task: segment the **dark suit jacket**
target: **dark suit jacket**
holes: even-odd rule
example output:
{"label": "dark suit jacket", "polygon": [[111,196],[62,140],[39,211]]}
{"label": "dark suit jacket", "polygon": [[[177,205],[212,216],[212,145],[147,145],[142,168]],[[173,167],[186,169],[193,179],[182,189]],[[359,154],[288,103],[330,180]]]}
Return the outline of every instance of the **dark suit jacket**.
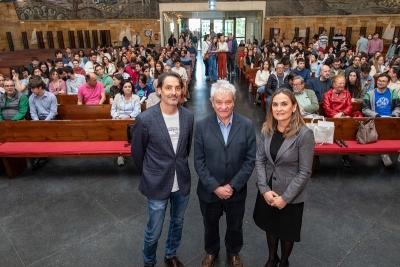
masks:
{"label": "dark suit jacket", "polygon": [[217,117],[215,113],[198,122],[196,126],[194,149],[194,160],[195,168],[199,178],[197,193],[200,199],[209,203],[221,200],[213,191],[219,186],[229,184],[234,187],[234,195],[227,201],[234,201],[245,200],[247,193],[247,182],[253,172],[255,159],[256,147],[256,140],[253,122],[235,112],[233,114],[232,124],[226,146],[225,144],[222,133],[218,124]]}
{"label": "dark suit jacket", "polygon": [[303,202],[307,199],[307,195],[305,187],[311,174],[314,152],[314,138],[313,133],[307,126],[303,126],[297,134],[285,139],[278,152],[273,162],[270,152],[270,147],[272,139],[272,135],[266,135],[262,133],[260,137],[260,143],[257,150],[256,164],[257,176],[257,185],[261,194],[270,191],[269,180],[272,179],[272,190],[282,197],[287,203],[291,204]]}
{"label": "dark suit jacket", "polygon": [[309,83],[309,89],[313,90],[315,93],[319,102],[322,102],[323,100],[323,94],[328,91],[332,86],[332,82],[330,78],[327,81],[327,87],[325,92],[323,92],[321,91],[320,82],[319,78],[314,78],[316,79],[311,79]]}
{"label": "dark suit jacket", "polygon": [[160,102],[137,116],[133,133],[131,153],[134,161],[139,171],[142,172],[142,178],[140,182],[139,189],[142,194],[151,199],[164,199],[168,198],[171,192],[174,180],[175,171],[176,172],[180,193],[185,196],[190,193],[191,177],[188,162],[188,158],[190,151],[193,132],[193,126],[194,116],[192,112],[180,106],[179,107],[179,139],[176,154],[173,149],[173,147],[160,107]]}

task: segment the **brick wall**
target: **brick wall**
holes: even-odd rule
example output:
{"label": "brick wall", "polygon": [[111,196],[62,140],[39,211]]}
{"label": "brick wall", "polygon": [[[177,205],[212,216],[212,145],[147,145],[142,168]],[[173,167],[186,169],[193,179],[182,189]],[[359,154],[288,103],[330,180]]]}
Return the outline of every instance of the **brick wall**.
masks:
{"label": "brick wall", "polygon": [[[354,16],[332,17],[270,17],[269,20],[264,19],[264,37],[267,41],[269,38],[269,31],[270,27],[275,28],[280,28],[280,35],[274,35],[277,40],[282,38],[283,34],[285,34],[285,44],[290,42],[294,36],[294,31],[295,27],[299,27],[300,30],[304,30],[308,27],[310,27],[310,42],[313,35],[318,33],[318,27],[324,27],[326,28],[328,36],[330,27],[341,28],[344,35],[346,32],[346,27],[352,27],[352,35],[351,44],[355,45],[359,37],[360,27],[367,27],[367,35],[374,33],[376,27],[383,27],[383,33],[392,20],[392,28],[400,18],[400,16],[396,16]],[[392,41],[384,40],[384,44],[388,44]]]}
{"label": "brick wall", "polygon": [[[153,34],[160,32],[160,25],[158,19],[128,19],[86,20],[45,20],[41,21],[37,20],[29,20],[21,21],[19,20],[14,7],[11,3],[0,3],[0,10],[3,10],[0,14],[0,52],[9,51],[6,35],[6,33],[11,31],[15,50],[23,49],[23,46],[21,32],[26,31],[28,36],[28,40],[30,40],[33,30],[42,31],[45,38],[46,38],[46,31],[52,31],[53,33],[55,48],[58,48],[57,36],[56,31],[63,31],[64,42],[65,47],[69,46],[68,37],[68,31],[75,31],[76,45],[78,45],[76,30],[89,30],[91,35],[92,30],[111,30],[111,39],[114,41],[118,41],[120,33],[123,28],[121,25],[128,26],[130,27],[132,35],[135,31],[139,31],[141,38],[141,44],[147,45],[148,39],[144,37],[143,31],[147,29],[153,29]],[[30,43],[29,48],[37,48],[37,45],[31,45]],[[47,43],[45,43],[45,47],[48,48]]]}

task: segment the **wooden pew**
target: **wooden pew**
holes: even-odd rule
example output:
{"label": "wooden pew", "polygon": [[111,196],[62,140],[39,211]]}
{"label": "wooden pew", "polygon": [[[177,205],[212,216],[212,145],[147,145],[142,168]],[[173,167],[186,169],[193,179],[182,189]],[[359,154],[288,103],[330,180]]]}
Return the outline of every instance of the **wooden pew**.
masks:
{"label": "wooden pew", "polygon": [[0,122],[0,127],[4,130],[0,132],[0,156],[2,157],[5,168],[9,177],[14,178],[27,167],[26,158],[53,157],[103,157],[130,156],[130,146],[126,147],[123,145],[127,143],[127,124],[134,124],[134,120],[78,120],[76,121],[4,121]]}
{"label": "wooden pew", "polygon": [[[370,144],[357,144],[356,139],[356,134],[358,129],[359,121],[364,121],[370,118],[326,118],[326,121],[331,121],[335,123],[334,139],[345,140],[349,146],[348,148],[344,147],[341,148],[335,144],[331,144],[315,145],[315,155],[330,155],[335,154],[339,155],[348,154],[395,154],[400,152],[400,135],[398,134],[400,131],[400,118],[375,118],[374,120],[378,136],[378,141]],[[312,119],[305,119],[306,122],[310,122]]]}
{"label": "wooden pew", "polygon": [[[77,105],[78,99],[77,95],[56,95],[58,105]],[[104,103],[105,104],[109,104],[110,102],[110,95],[108,94],[106,94],[106,99]]]}
{"label": "wooden pew", "polygon": [[[57,110],[58,114],[57,116],[57,120],[86,120],[107,119],[111,119],[111,104],[95,105],[74,105],[59,105]],[[141,105],[141,112],[146,111],[146,102]]]}

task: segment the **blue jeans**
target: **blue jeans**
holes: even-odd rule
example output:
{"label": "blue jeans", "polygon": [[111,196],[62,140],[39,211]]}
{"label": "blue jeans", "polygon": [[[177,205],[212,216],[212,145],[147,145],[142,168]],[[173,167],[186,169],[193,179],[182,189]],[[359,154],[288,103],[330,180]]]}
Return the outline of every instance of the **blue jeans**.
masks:
{"label": "blue jeans", "polygon": [[209,73],[210,79],[216,81],[218,79],[217,74],[216,55],[210,55],[208,63],[209,67]]}
{"label": "blue jeans", "polygon": [[265,91],[265,86],[258,86],[257,92],[258,91],[260,93],[264,93]]}
{"label": "blue jeans", "polygon": [[268,109],[272,96],[268,95],[266,101],[266,109],[268,112]]}
{"label": "blue jeans", "polygon": [[167,239],[165,245],[165,256],[169,258],[176,256],[176,252],[180,244],[184,219],[184,214],[189,200],[190,194],[186,196],[181,195],[180,191],[171,193],[169,198],[161,200],[148,199],[148,213],[149,217],[144,238],[144,245],[142,249],[142,254],[145,265],[155,265],[157,261],[156,256],[158,241],[161,235],[163,224],[168,203],[169,202],[171,203],[170,210],[170,222]]}

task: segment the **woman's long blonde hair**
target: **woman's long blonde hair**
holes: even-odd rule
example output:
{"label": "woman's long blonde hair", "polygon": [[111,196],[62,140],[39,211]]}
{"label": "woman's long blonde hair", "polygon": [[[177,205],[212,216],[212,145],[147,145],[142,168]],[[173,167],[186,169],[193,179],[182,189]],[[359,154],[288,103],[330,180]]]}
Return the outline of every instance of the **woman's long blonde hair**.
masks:
{"label": "woman's long blonde hair", "polygon": [[286,128],[283,134],[283,138],[288,138],[298,133],[301,128],[305,123],[301,116],[300,110],[296,99],[292,91],[286,88],[279,88],[272,95],[270,104],[268,108],[266,119],[264,123],[262,128],[262,132],[267,135],[273,135],[277,129],[278,121],[274,118],[272,110],[272,104],[275,96],[279,94],[283,94],[288,96],[293,105],[297,106],[296,110],[293,112],[289,123]]}

